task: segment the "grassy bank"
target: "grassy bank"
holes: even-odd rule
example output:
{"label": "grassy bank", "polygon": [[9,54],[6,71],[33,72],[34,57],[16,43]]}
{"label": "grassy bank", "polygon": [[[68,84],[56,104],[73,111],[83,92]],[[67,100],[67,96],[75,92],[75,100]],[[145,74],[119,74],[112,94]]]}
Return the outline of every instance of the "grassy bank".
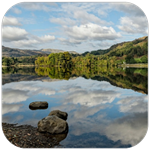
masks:
{"label": "grassy bank", "polygon": [[36,65],[14,65],[6,66],[2,65],[2,67],[32,67]]}
{"label": "grassy bank", "polygon": [[[138,63],[140,64],[124,64],[118,65],[119,67],[128,68],[128,67],[135,68],[148,68],[148,64],[146,63],[147,64],[140,63],[142,64]],[[39,65],[30,64],[32,65],[23,65],[19,64],[21,65],[14,65],[6,66],[2,65],[2,67],[33,67],[34,66],[35,67]],[[58,65],[54,66],[57,67],[63,67],[60,65],[61,66]],[[44,64],[42,67],[48,67],[46,65],[44,66]],[[77,66],[80,67],[80,66],[81,65]]]}
{"label": "grassy bank", "polygon": [[148,64],[124,64],[120,65],[121,67],[126,68],[130,67],[133,68],[148,68]]}

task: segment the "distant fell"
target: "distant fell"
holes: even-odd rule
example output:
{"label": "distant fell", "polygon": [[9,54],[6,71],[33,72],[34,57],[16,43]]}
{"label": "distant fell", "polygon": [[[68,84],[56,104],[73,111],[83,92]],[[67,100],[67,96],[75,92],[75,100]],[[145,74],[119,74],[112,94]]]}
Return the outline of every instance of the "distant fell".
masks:
{"label": "distant fell", "polygon": [[24,50],[15,48],[11,48],[3,46],[2,47],[2,56],[5,57],[15,57],[28,56],[39,55],[43,55],[44,53],[40,51],[36,50]]}
{"label": "distant fell", "polygon": [[[47,54],[54,53],[62,53],[67,51],[57,49],[52,49],[48,48],[50,49],[43,49],[40,51],[47,53]],[[68,51],[70,54],[79,54],[77,52],[73,51]]]}
{"label": "distant fell", "polygon": [[[66,51],[55,49],[49,49],[35,50],[25,49],[11,48],[3,46],[2,47],[2,57],[16,57],[27,56],[42,55],[47,55],[51,53],[59,53],[64,52]],[[73,51],[69,51],[70,54],[78,54],[77,52]]]}

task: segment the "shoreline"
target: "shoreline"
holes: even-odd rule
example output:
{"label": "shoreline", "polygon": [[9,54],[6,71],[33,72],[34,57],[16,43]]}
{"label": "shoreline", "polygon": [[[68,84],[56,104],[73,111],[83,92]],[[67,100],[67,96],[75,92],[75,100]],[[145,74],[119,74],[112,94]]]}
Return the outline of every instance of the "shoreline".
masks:
{"label": "shoreline", "polygon": [[47,133],[42,133],[38,132],[37,127],[34,127],[30,125],[18,125],[17,127],[17,124],[2,123],[2,127],[3,133],[8,141],[14,145],[21,148],[51,148],[60,147],[60,146],[59,142],[65,139],[67,135],[68,134],[60,134],[54,135]]}
{"label": "shoreline", "polygon": [[2,67],[20,67],[24,66],[31,67],[35,67],[37,65],[19,65],[15,66],[17,65],[5,66],[2,65]]}
{"label": "shoreline", "polygon": [[148,64],[120,64],[122,65],[118,65],[124,68],[148,68]]}
{"label": "shoreline", "polygon": [[[129,67],[134,68],[148,68],[148,64],[121,64],[117,66],[125,68],[131,68]],[[28,67],[35,67],[39,65],[20,65],[14,66],[16,65],[7,66],[3,66],[2,64],[2,67],[25,67],[23,66]],[[58,67],[57,65],[56,67]]]}

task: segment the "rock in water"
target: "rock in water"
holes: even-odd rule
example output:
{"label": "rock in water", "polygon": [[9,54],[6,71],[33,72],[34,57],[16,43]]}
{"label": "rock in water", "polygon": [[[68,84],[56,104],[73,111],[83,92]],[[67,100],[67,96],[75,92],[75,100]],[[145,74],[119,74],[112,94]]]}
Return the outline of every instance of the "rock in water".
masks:
{"label": "rock in water", "polygon": [[68,126],[67,122],[61,119],[54,115],[50,116],[48,116],[44,118],[38,122],[38,131],[41,132],[48,132],[52,134],[56,134],[67,133],[68,131]]}
{"label": "rock in water", "polygon": [[35,109],[44,109],[48,108],[48,103],[45,101],[36,101],[38,102],[34,102],[30,103],[29,108],[34,110]]}
{"label": "rock in water", "polygon": [[59,110],[54,110],[50,112],[48,116],[50,116],[54,115],[64,120],[67,120],[68,114],[65,112],[63,112]]}

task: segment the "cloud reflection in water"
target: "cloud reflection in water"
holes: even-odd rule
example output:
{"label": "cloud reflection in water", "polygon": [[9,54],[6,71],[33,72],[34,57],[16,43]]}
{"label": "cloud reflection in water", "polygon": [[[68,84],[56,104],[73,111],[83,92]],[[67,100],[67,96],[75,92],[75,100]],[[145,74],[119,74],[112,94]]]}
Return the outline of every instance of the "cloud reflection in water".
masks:
{"label": "cloud reflection in water", "polygon": [[[71,137],[75,136],[92,135],[100,135],[106,136],[110,140],[116,142],[120,140],[123,145],[131,144],[132,146],[136,144],[143,139],[147,130],[147,104],[148,96],[144,94],[138,93],[131,90],[125,90],[121,88],[113,86],[110,83],[102,81],[102,82],[90,80],[91,79],[87,80],[83,78],[78,78],[74,80],[50,82],[32,81],[30,82],[26,81],[9,83],[2,86],[3,90],[2,94],[3,114],[3,121],[10,122],[15,118],[19,118],[19,116],[24,116],[20,118],[20,124],[27,124],[36,125],[39,120],[44,116],[48,115],[51,110],[59,109],[65,111],[69,114],[68,119],[69,129],[68,138],[61,142],[66,145],[71,139]],[[36,110],[35,112],[28,109],[29,103],[38,99],[46,99],[49,104],[49,108],[46,110]],[[89,138],[84,137],[83,141],[85,142]],[[114,117],[110,117],[114,114]],[[71,140],[70,143],[73,144]]]}

